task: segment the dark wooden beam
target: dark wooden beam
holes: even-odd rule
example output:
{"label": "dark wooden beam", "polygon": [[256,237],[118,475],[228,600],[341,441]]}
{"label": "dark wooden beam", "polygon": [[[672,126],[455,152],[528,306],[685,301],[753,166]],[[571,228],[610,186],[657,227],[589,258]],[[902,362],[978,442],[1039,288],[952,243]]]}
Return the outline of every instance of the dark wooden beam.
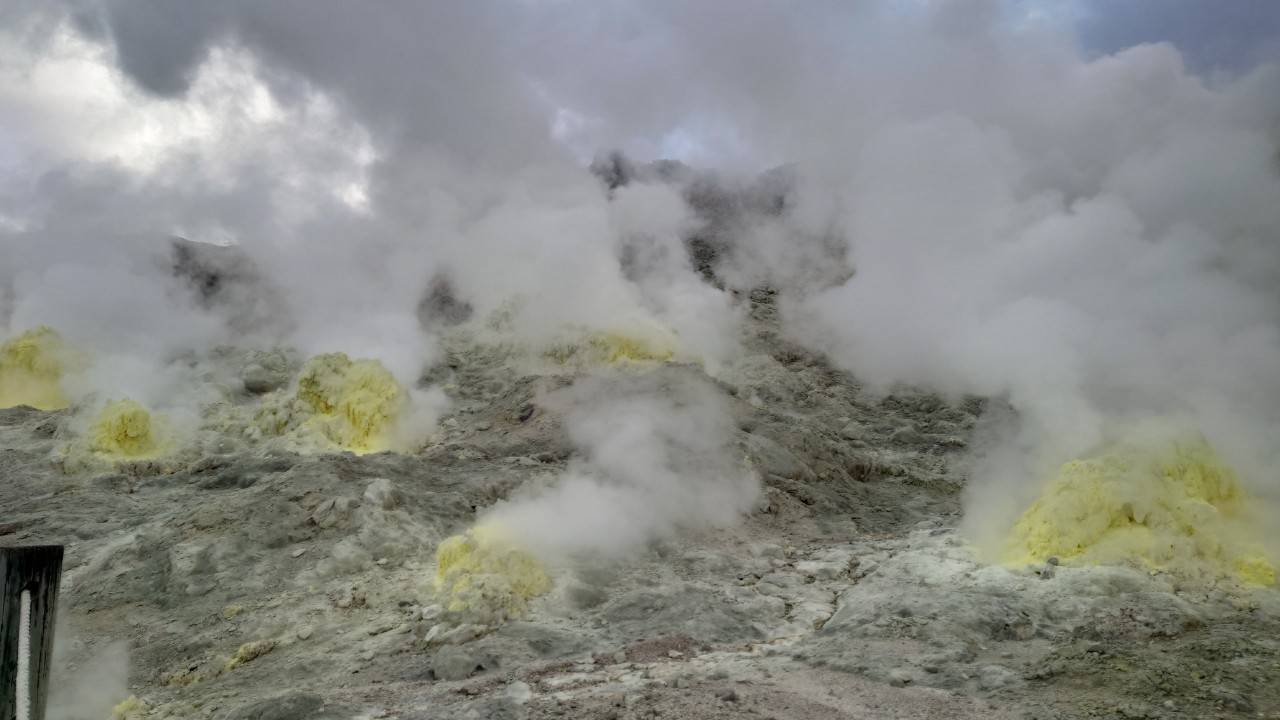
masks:
{"label": "dark wooden beam", "polygon": [[47,699],[53,647],[55,612],[62,567],[63,546],[0,547],[0,720],[12,720],[19,717],[18,696],[19,641],[22,634],[21,619],[21,598],[24,591],[29,593],[30,604],[29,655],[26,659],[29,683],[26,696],[29,700],[30,720],[43,720]]}

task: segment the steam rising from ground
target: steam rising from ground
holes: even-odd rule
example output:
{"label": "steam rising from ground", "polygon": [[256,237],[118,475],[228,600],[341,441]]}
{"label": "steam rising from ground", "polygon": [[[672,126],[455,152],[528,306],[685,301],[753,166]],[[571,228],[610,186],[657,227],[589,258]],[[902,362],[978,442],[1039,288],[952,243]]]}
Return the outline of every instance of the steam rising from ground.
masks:
{"label": "steam rising from ground", "polygon": [[565,412],[569,439],[581,453],[552,487],[533,489],[523,496],[497,504],[480,522],[497,526],[537,553],[551,558],[578,555],[616,556],[681,530],[728,525],[752,508],[759,490],[758,477],[733,450],[733,427],[722,398],[708,385],[683,376],[650,375],[638,377],[592,378],[549,396],[545,404]]}
{"label": "steam rising from ground", "polygon": [[530,483],[483,513],[476,525],[443,541],[438,548],[434,588],[447,610],[475,622],[494,623],[523,615],[530,600],[551,590],[546,564],[585,559],[612,559],[682,531],[730,525],[751,509],[759,493],[759,477],[733,449],[733,427],[722,397],[702,379],[678,372],[660,370],[643,375],[609,374],[587,378],[545,397],[541,404],[564,415],[568,435],[577,452],[566,472],[541,484]]}
{"label": "steam rising from ground", "polygon": [[79,651],[82,656],[73,661],[71,648],[76,642],[66,638],[68,628],[60,627],[55,640],[55,655],[49,699],[48,716],[50,720],[85,720],[112,717],[112,708],[129,697],[128,684],[129,657],[126,643],[118,642],[86,652]]}
{"label": "steam rising from ground", "polygon": [[[856,274],[852,281],[795,305],[796,330],[877,385],[905,382],[1005,399],[1017,416],[990,439],[974,467],[969,522],[980,536],[1000,532],[1042,478],[1061,462],[1133,434],[1139,424],[1168,423],[1170,439],[1201,432],[1243,472],[1249,487],[1276,493],[1274,437],[1280,426],[1280,333],[1277,323],[1275,232],[1280,223],[1273,92],[1280,77],[1273,67],[1224,86],[1210,87],[1185,73],[1171,49],[1152,46],[1091,62],[1067,61],[1055,69],[1052,97],[1029,97],[1015,87],[1002,100],[1010,115],[985,123],[963,116],[943,115],[886,128],[869,136],[853,179],[848,221]],[[1069,119],[1034,116],[1038,98],[1071,107]]]}

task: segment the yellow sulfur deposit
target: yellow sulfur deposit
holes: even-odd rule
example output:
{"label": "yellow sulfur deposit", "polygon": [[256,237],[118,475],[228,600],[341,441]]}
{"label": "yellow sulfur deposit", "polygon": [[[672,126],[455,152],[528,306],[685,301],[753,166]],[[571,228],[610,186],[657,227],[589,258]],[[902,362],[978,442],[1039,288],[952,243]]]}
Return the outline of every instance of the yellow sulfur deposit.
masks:
{"label": "yellow sulfur deposit", "polygon": [[1006,560],[1012,563],[1040,562],[1055,556],[1065,564],[1084,565],[1135,562],[1147,568],[1188,576],[1233,577],[1246,584],[1269,586],[1275,584],[1275,569],[1258,543],[1261,534],[1249,515],[1249,500],[1234,473],[1204,440],[1197,440],[1154,449],[1143,447],[1124,447],[1091,458],[1074,460],[1063,465],[1039,498],[1014,525],[1007,539]]}
{"label": "yellow sulfur deposit", "polygon": [[642,333],[627,333],[616,331],[591,331],[574,341],[555,344],[543,353],[547,358],[563,365],[578,363],[592,365],[647,364],[668,362],[674,359],[679,346],[676,336],[665,328],[653,327]]}
{"label": "yellow sulfur deposit", "polygon": [[596,356],[609,363],[630,362],[669,362],[675,355],[674,343],[665,343],[631,337],[615,333],[601,333],[589,336],[586,343],[592,355]]}
{"label": "yellow sulfur deposit", "polygon": [[0,346],[0,408],[27,405],[44,410],[65,408],[68,402],[61,385],[62,377],[76,359],[58,334],[48,326],[40,326],[9,339]]}
{"label": "yellow sulfur deposit", "polygon": [[89,430],[89,449],[98,454],[124,459],[140,459],[154,456],[160,451],[160,444],[154,431],[151,415],[146,408],[130,399],[109,401],[94,420]]}
{"label": "yellow sulfur deposit", "polygon": [[57,460],[63,471],[71,474],[83,472],[102,472],[117,466],[141,463],[147,467],[158,467],[157,463],[172,457],[176,447],[173,431],[161,415],[153,415],[144,407],[135,401],[123,399],[108,401],[89,424],[84,434],[59,448]]}
{"label": "yellow sulfur deposit", "polygon": [[501,621],[523,615],[529,600],[550,590],[551,584],[543,566],[534,555],[517,548],[499,529],[482,525],[443,540],[437,550],[436,590],[445,601],[446,611],[477,614],[485,621]]}
{"label": "yellow sulfur deposit", "polygon": [[242,644],[231,658],[224,664],[224,671],[229,672],[237,668],[269,653],[275,648],[276,643],[272,640],[259,640]]}
{"label": "yellow sulfur deposit", "polygon": [[345,353],[328,353],[312,357],[304,366],[298,381],[296,398],[310,416],[305,423],[342,448],[358,453],[374,452],[386,449],[390,444],[392,429],[408,405],[408,396],[389,371],[377,360],[367,359],[352,361]]}
{"label": "yellow sulfur deposit", "polygon": [[112,720],[134,720],[142,717],[147,713],[149,709],[146,703],[134,695],[130,695],[128,698],[115,705],[112,710]]}

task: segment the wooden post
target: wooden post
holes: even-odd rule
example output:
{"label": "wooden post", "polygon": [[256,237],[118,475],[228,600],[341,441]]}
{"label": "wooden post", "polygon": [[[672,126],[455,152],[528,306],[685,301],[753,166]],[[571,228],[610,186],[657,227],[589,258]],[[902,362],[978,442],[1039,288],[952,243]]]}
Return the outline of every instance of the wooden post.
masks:
{"label": "wooden post", "polygon": [[[55,611],[62,566],[63,546],[0,547],[0,720],[43,720],[46,706],[53,647]],[[23,593],[28,593],[30,626],[26,629],[28,642],[22,644],[30,651],[20,664],[19,652],[22,635]],[[19,665],[24,666],[28,683],[22,695],[28,704],[27,708],[18,708]]]}

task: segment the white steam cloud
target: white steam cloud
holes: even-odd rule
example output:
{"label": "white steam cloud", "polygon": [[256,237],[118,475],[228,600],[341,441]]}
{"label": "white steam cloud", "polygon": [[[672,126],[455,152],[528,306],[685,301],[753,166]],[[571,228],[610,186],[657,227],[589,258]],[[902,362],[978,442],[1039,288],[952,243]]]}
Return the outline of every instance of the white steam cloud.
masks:
{"label": "white steam cloud", "polygon": [[[98,720],[111,717],[113,708],[130,696],[128,684],[129,659],[127,642],[115,642],[87,651],[74,639],[66,640],[59,634],[55,640],[55,650],[47,712],[48,720]],[[60,628],[63,636],[67,628]]]}
{"label": "white steam cloud", "polygon": [[751,509],[759,492],[759,478],[733,450],[733,426],[722,396],[710,384],[682,375],[591,378],[548,396],[543,403],[565,414],[568,437],[580,454],[552,487],[528,490],[524,495],[498,504],[483,518],[544,557],[561,557],[579,555],[616,556],[683,530],[729,525]]}
{"label": "white steam cloud", "polygon": [[1001,532],[1052,466],[1157,420],[1184,432],[1202,432],[1239,466],[1256,490],[1277,493],[1275,438],[1280,426],[1280,329],[1277,324],[1276,232],[1280,225],[1275,109],[1268,99],[1280,80],[1275,67],[1217,87],[1185,74],[1175,52],[1166,47],[1144,47],[1093,62],[1069,61],[1056,68],[1051,101],[1070,111],[1067,119],[1040,115],[1033,104],[1047,98],[1014,92],[1002,100],[1009,114],[983,122],[958,114],[945,114],[884,128],[865,139],[848,191],[847,226],[856,273],[850,281],[793,306],[793,330],[882,388],[897,382],[1006,399],[1019,417],[974,468],[969,520],[978,535]]}

